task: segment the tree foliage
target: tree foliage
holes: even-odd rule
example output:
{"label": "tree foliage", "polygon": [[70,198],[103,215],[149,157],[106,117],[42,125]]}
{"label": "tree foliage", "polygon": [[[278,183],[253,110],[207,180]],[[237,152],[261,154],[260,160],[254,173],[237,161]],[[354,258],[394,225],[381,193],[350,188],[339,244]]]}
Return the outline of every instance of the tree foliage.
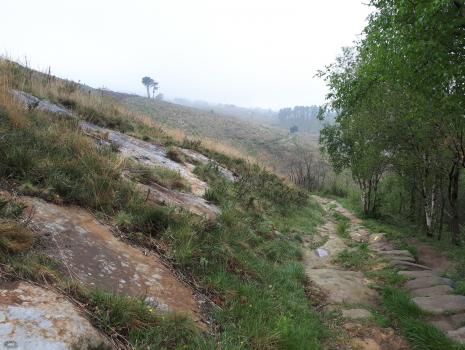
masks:
{"label": "tree foliage", "polygon": [[321,143],[335,169],[350,168],[365,197],[370,190],[376,192],[377,184],[382,178],[395,175],[403,178],[406,192],[412,191],[413,205],[422,208],[419,217],[424,224],[428,235],[440,234],[445,213],[451,229],[454,243],[460,243],[460,235],[458,199],[461,169],[465,166],[465,156],[463,135],[465,128],[465,19],[464,1],[454,0],[372,0],[369,4],[375,8],[370,16],[362,39],[352,48],[344,49],[343,54],[321,74],[326,80],[330,89],[328,96],[329,106],[338,112],[335,125],[325,128],[321,134]]}

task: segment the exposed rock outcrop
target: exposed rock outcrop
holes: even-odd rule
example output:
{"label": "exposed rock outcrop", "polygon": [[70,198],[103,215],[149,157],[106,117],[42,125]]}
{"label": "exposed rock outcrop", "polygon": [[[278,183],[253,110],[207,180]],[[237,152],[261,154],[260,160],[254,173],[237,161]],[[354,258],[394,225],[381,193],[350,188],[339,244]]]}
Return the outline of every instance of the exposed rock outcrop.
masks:
{"label": "exposed rock outcrop", "polygon": [[61,295],[49,290],[23,282],[17,283],[1,282],[0,287],[0,345],[1,349],[72,350],[111,349],[110,343],[98,332],[73,304]]}

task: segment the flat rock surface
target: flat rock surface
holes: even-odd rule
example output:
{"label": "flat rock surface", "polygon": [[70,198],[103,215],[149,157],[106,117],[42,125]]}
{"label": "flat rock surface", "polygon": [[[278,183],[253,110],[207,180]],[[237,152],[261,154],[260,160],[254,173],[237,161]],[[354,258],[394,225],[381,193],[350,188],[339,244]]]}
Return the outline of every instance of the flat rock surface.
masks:
{"label": "flat rock surface", "polygon": [[49,290],[22,282],[20,283],[1,283],[0,288],[0,349],[45,350],[70,350],[111,349],[107,341],[90,323],[79,311],[74,305],[61,295]]}
{"label": "flat rock surface", "polygon": [[140,250],[116,238],[107,226],[101,224],[87,211],[77,207],[58,206],[36,198],[28,197],[20,198],[32,211],[31,225],[38,231],[46,245],[45,252],[63,264],[72,277],[77,279],[89,287],[95,287],[107,291],[137,297],[145,297],[155,301],[161,310],[167,309],[191,315],[194,319],[198,319],[199,307],[191,290],[178,280],[156,255],[145,254]]}
{"label": "flat rock surface", "polygon": [[435,272],[431,270],[422,270],[420,271],[400,271],[398,272],[399,274],[408,278],[415,278],[428,277],[437,276],[439,275]]}
{"label": "flat rock surface", "polygon": [[410,292],[412,296],[416,297],[427,296],[433,296],[440,295],[453,294],[454,292],[453,288],[448,285],[437,285],[435,286],[426,288],[422,288],[413,290]]}
{"label": "flat rock surface", "polygon": [[143,141],[125,134],[112,130],[103,128],[87,123],[82,123],[82,127],[88,131],[101,133],[107,135],[107,141],[117,146],[121,154],[126,157],[131,158],[142,164],[149,166],[161,166],[179,172],[181,176],[187,180],[192,185],[192,191],[195,195],[202,196],[208,187],[206,183],[198,178],[192,172],[190,168],[185,165],[172,160],[168,158],[166,150],[164,146],[154,144],[149,142]]}
{"label": "flat rock surface", "polygon": [[386,259],[389,261],[404,261],[408,262],[415,263],[415,259],[414,258],[410,256],[400,255],[386,255],[385,254],[384,259]]}
{"label": "flat rock surface", "polygon": [[457,342],[461,344],[465,344],[465,327],[463,327],[456,330],[452,330],[447,332],[448,337]]}
{"label": "flat rock surface", "polygon": [[138,183],[135,188],[146,198],[156,203],[181,207],[197,215],[205,216],[210,219],[215,219],[220,212],[218,207],[211,203],[207,202],[204,198],[188,193],[184,193],[168,189],[158,184],[154,183],[149,185]]}
{"label": "flat rock surface", "polygon": [[401,255],[412,256],[412,255],[409,251],[405,250],[385,250],[387,251],[382,251],[382,254],[387,255]]}
{"label": "flat rock surface", "polygon": [[465,311],[465,296],[457,295],[438,295],[440,296],[424,297],[416,297],[412,299],[417,306],[424,311],[429,312],[435,314],[442,314],[457,313]]}
{"label": "flat rock surface", "polygon": [[365,309],[359,309],[348,309],[342,310],[342,315],[344,318],[351,319],[364,319],[372,317],[372,313],[369,311]]}
{"label": "flat rock surface", "polygon": [[407,281],[404,286],[409,290],[413,290],[423,288],[427,288],[439,285],[452,285],[452,281],[449,279],[436,276],[433,276],[429,277],[421,277],[411,280]]}
{"label": "flat rock surface", "polygon": [[431,268],[427,266],[410,262],[406,261],[398,260],[391,260],[391,263],[396,266],[397,266],[411,270],[417,271],[420,270],[431,270]]}
{"label": "flat rock surface", "polygon": [[365,304],[374,305],[378,299],[377,293],[372,289],[368,287],[368,282],[362,273],[357,271],[350,271],[331,269],[306,269],[308,277],[320,288],[324,291],[327,296],[327,300],[331,303]]}

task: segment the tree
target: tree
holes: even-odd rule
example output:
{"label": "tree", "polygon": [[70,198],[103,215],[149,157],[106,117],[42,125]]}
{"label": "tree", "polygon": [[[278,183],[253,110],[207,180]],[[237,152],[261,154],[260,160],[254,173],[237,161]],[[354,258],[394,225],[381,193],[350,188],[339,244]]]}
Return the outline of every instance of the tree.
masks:
{"label": "tree", "polygon": [[152,98],[155,99],[155,93],[158,89],[158,82],[154,81],[151,83],[152,91]]}
{"label": "tree", "polygon": [[345,49],[342,56],[321,75],[326,78],[330,91],[328,95],[329,105],[339,113],[334,127],[325,129],[322,135],[322,144],[336,168],[342,165],[351,169],[354,178],[369,178],[377,164],[382,164],[386,161],[390,172],[404,178],[403,183],[411,185],[422,204],[422,220],[429,236],[440,235],[446,204],[454,244],[460,244],[460,224],[458,200],[460,172],[465,165],[465,142],[463,137],[465,130],[465,70],[465,6],[463,0],[417,0],[413,1],[395,0],[373,0],[369,3],[375,8],[364,31],[365,37],[351,49]]}
{"label": "tree", "polygon": [[147,97],[150,98],[150,87],[152,87],[155,82],[151,77],[146,76],[142,78],[142,83],[145,87],[146,85],[147,93]]}

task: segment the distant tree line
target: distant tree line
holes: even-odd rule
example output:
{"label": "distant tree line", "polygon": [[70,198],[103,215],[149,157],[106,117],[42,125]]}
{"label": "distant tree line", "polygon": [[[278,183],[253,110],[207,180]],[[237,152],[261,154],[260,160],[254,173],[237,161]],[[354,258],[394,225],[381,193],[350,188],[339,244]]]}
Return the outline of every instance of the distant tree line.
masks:
{"label": "distant tree line", "polygon": [[314,132],[318,132],[323,126],[322,122],[318,118],[320,110],[319,106],[311,105],[313,106],[296,106],[292,108],[284,108],[279,110],[278,115],[278,122],[280,126],[284,127],[289,129],[291,133],[299,131]]}

